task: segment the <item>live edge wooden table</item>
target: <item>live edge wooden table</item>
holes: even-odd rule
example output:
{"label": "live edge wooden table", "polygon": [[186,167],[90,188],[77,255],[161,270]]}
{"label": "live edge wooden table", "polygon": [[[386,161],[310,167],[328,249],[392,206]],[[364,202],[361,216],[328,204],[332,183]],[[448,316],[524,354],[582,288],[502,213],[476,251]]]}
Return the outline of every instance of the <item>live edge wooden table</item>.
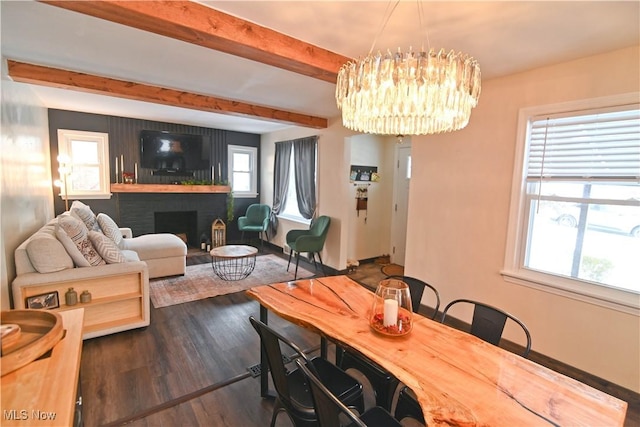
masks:
{"label": "live edge wooden table", "polygon": [[84,317],[84,308],[80,308],[61,312],[65,335],[50,351],[50,355],[42,357],[21,368],[1,377],[1,414],[0,425],[4,427],[13,426],[45,426],[57,427],[74,425],[74,417],[76,413],[76,401],[80,367],[82,344],[82,333]]}
{"label": "live edge wooden table", "polygon": [[387,369],[416,393],[428,426],[474,425],[491,426],[578,426],[623,426],[627,407],[627,403],[524,358],[487,343],[471,335],[418,315],[414,315],[413,330],[408,335],[401,337],[387,337],[369,330],[368,316],[373,300],[374,294],[346,276],[333,276],[260,286],[247,290],[247,295],[261,303],[261,318],[266,321],[266,308],[293,323],[316,332],[347,347],[354,349]]}

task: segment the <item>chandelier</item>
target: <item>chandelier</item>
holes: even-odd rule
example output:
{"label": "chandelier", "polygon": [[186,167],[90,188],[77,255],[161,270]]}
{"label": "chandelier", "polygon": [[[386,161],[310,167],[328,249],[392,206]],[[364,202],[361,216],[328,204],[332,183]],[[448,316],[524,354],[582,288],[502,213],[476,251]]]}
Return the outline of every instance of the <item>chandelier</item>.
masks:
{"label": "chandelier", "polygon": [[384,135],[418,135],[442,133],[462,129],[468,124],[471,111],[477,104],[481,88],[480,68],[476,60],[468,55],[451,51],[447,53],[442,49],[437,54],[434,50],[414,52],[410,49],[404,53],[399,49],[394,55],[389,51],[385,54],[369,54],[364,58],[347,62],[339,69],[335,96],[338,108],[342,111],[342,120],[345,127],[360,132]]}

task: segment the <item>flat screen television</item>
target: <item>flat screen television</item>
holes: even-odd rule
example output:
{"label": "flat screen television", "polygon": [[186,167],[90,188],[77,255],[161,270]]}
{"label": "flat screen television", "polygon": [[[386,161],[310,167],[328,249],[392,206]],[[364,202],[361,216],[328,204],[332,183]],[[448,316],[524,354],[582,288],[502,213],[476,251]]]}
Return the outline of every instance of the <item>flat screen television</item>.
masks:
{"label": "flat screen television", "polygon": [[156,174],[166,174],[185,175],[197,170],[205,170],[209,168],[209,144],[206,144],[202,135],[180,134],[158,131],[143,130],[140,134],[140,163],[142,168],[153,169]]}

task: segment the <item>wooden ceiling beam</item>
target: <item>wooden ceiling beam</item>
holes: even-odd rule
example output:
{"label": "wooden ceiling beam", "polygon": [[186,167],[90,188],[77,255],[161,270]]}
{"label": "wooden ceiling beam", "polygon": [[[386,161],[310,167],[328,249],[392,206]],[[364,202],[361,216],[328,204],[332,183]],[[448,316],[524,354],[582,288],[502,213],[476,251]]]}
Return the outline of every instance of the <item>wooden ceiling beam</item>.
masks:
{"label": "wooden ceiling beam", "polygon": [[87,74],[10,60],[8,60],[8,74],[16,82],[28,83],[73,90],[140,101],[155,103],[216,113],[256,118],[299,126],[321,129],[328,126],[327,119],[272,108],[264,106],[259,106],[236,101],[155,86]]}
{"label": "wooden ceiling beam", "polygon": [[349,58],[231,15],[226,14],[201,4],[189,1],[123,1],[115,0],[93,1],[73,1],[39,0],[44,3],[183,41],[262,63],[332,83],[336,82],[339,69]]}

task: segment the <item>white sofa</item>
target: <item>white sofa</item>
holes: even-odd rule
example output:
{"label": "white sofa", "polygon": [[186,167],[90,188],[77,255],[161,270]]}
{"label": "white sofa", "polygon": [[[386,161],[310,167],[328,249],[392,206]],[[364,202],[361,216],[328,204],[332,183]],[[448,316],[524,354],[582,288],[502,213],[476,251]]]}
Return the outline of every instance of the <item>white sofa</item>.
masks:
{"label": "white sofa", "polygon": [[83,266],[87,261],[66,245],[74,245],[61,237],[61,222],[68,220],[69,213],[64,213],[48,223],[31,236],[15,250],[16,277],[12,283],[14,309],[28,308],[28,299],[38,295],[55,293],[59,306],[54,310],[64,310],[70,308],[66,306],[64,294],[71,287],[79,294],[86,290],[92,294],[91,303],[78,304],[72,308],[85,307],[85,321],[84,338],[90,338],[130,329],[147,326],[149,322],[149,278],[185,274],[187,245],[178,237],[168,233],[144,235],[133,238],[130,228],[118,228],[109,230],[123,240],[117,245],[100,232],[95,231],[99,226],[88,232],[93,242],[97,238],[91,255],[104,255],[98,260],[90,260],[92,266]]}

